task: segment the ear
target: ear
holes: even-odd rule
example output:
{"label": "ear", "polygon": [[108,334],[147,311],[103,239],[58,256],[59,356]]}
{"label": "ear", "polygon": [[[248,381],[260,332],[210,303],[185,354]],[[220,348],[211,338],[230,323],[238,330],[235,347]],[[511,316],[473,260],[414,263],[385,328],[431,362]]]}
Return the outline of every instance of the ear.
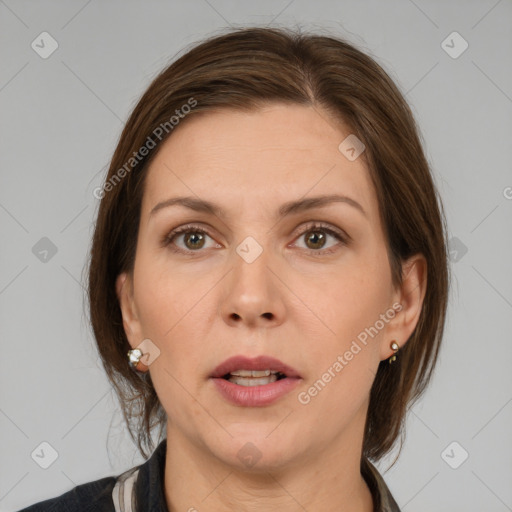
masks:
{"label": "ear", "polygon": [[412,256],[402,264],[402,285],[397,289],[393,295],[393,308],[396,312],[395,317],[387,324],[385,339],[382,346],[381,353],[381,360],[386,359],[393,355],[393,351],[390,347],[390,343],[395,339],[401,349],[406,344],[413,332],[418,322],[421,312],[426,291],[427,279],[427,263],[423,254],[417,254]]}
{"label": "ear", "polygon": [[120,308],[122,313],[124,330],[128,340],[132,348],[137,347],[142,339],[141,334],[141,326],[138,317],[133,296],[133,281],[131,275],[125,272],[119,275],[116,280],[116,292],[119,302]]}

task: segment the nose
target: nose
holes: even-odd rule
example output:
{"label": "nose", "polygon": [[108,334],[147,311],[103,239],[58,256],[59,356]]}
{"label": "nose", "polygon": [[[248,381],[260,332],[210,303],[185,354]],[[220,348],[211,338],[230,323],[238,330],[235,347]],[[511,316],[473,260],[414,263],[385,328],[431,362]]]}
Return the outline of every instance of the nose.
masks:
{"label": "nose", "polygon": [[242,250],[233,254],[232,269],[225,283],[221,307],[221,313],[225,322],[233,326],[240,325],[251,327],[268,327],[280,325],[284,319],[286,309],[284,296],[286,288],[282,281],[276,260],[270,257],[270,251],[264,250],[254,259],[247,258]]}

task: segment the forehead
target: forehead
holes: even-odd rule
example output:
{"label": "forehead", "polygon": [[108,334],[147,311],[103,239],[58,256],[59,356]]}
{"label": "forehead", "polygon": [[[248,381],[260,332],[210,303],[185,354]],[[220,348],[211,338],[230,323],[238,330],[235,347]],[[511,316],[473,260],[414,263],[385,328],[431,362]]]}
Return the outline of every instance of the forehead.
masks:
{"label": "forehead", "polygon": [[193,196],[220,204],[225,210],[237,213],[242,207],[256,214],[255,209],[309,196],[338,193],[349,196],[361,204],[370,216],[376,214],[376,198],[370,178],[362,157],[351,161],[339,149],[339,144],[351,134],[349,129],[333,119],[324,111],[312,107],[278,104],[250,112],[224,110],[195,114],[185,119],[162,145],[148,170],[141,214],[147,218],[154,205],[171,197],[180,195]]}

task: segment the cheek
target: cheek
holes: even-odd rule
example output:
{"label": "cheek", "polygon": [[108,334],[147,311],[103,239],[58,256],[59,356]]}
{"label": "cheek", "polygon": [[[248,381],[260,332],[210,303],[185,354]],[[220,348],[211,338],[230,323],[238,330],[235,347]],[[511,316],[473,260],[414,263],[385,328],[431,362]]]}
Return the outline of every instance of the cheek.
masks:
{"label": "cheek", "polygon": [[306,302],[317,315],[323,324],[323,331],[330,343],[340,349],[348,345],[354,339],[377,321],[390,305],[386,302],[389,296],[388,277],[375,263],[359,260],[352,263],[348,262],[330,275],[323,277],[321,283],[315,282],[315,286],[304,285],[304,295],[308,298]]}
{"label": "cheek", "polygon": [[199,376],[195,371],[204,365],[204,343],[207,338],[207,301],[201,301],[204,291],[202,286],[190,287],[190,277],[183,277],[176,273],[162,272],[155,266],[145,266],[151,269],[140,274],[139,286],[137,290],[137,303],[143,335],[153,341],[159,347],[160,353],[150,369],[153,383],[159,399],[171,422],[175,421],[193,424],[204,412],[191,396],[197,396]]}
{"label": "cheek", "polygon": [[[367,330],[379,317],[378,301],[366,294],[356,297],[348,298],[344,294],[333,301],[332,315],[328,320],[333,333],[329,331],[318,339],[318,343],[310,351],[308,347],[310,370],[303,389],[302,402],[310,401],[315,415],[324,417],[326,428],[337,429],[360,411],[367,401],[379,362],[380,351],[379,346],[379,335],[372,331]],[[333,422],[332,417],[338,418]]]}
{"label": "cheek", "polygon": [[150,333],[161,340],[185,314],[190,307],[189,302],[193,297],[193,289],[190,285],[190,276],[183,275],[173,267],[166,249],[157,249],[153,250],[142,250],[137,256],[135,276],[135,293],[140,322],[148,335]]}
{"label": "cheek", "polygon": [[160,349],[159,364],[152,369],[156,372],[161,372],[164,368],[181,381],[190,378],[190,368],[199,368],[204,357],[204,345],[211,325],[212,305],[205,291],[212,287],[198,278],[193,282],[190,275],[181,274],[158,263],[148,264],[144,267],[141,259],[141,269],[136,286],[136,294],[137,308],[143,336],[151,339]]}
{"label": "cheek", "polygon": [[180,297],[182,297],[182,291],[180,286],[176,282],[172,283],[167,279],[163,278],[159,275],[154,271],[145,271],[136,290],[137,308],[139,312],[139,316],[144,332],[147,336],[152,335],[159,339],[163,340],[165,335],[177,321],[182,313],[182,309],[180,306]]}

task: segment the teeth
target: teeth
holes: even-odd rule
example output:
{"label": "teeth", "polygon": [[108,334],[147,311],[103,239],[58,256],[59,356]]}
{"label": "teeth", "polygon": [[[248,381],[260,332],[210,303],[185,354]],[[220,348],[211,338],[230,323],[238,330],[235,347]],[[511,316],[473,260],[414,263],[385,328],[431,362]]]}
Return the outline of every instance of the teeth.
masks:
{"label": "teeth", "polygon": [[271,372],[272,374],[276,374],[279,372],[275,371],[272,371],[269,369],[265,370],[259,370],[261,371],[253,370],[238,370],[231,372],[230,373],[231,376],[250,377],[263,377],[270,376]]}
{"label": "teeth", "polygon": [[[269,384],[273,382],[277,381],[277,377],[276,373],[270,374],[269,370],[269,376],[267,376],[256,378],[242,377],[236,376],[232,374],[228,380],[233,383],[239,385],[248,387],[253,386],[257,386]],[[260,371],[259,373],[264,373]]]}

